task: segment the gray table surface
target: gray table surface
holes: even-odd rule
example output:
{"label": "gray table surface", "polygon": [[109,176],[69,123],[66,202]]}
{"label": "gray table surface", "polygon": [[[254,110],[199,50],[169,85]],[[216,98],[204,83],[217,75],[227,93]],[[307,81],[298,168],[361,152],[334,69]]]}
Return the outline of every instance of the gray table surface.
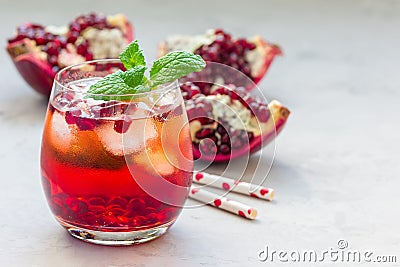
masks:
{"label": "gray table surface", "polygon": [[[64,24],[75,15],[92,10],[113,13],[123,12],[135,23],[137,36],[150,59],[155,56],[157,42],[172,33],[198,34],[208,28],[222,27],[237,35],[248,36],[258,34],[282,46],[286,56],[277,59],[261,86],[270,99],[278,99],[293,111],[286,127],[276,142],[276,156],[266,184],[276,189],[276,201],[271,203],[240,196],[233,197],[259,208],[260,215],[256,221],[249,221],[209,207],[186,209],[167,235],[144,245],[119,248],[90,245],[71,238],[52,218],[42,192],[39,173],[39,151],[46,101],[28,87],[20,77],[3,49],[0,50],[0,78],[2,90],[0,98],[0,158],[1,162],[0,197],[0,266],[247,266],[269,264],[258,260],[258,252],[265,248],[286,251],[314,250],[321,252],[330,248],[337,249],[337,242],[342,239],[348,242],[348,249],[359,251],[372,251],[375,255],[397,255],[397,263],[387,263],[383,266],[400,266],[400,193],[400,166],[399,162],[400,140],[399,110],[400,94],[400,1],[294,1],[166,1],[44,1],[0,0],[0,39],[5,47],[5,40],[13,31],[16,25],[26,21],[35,21],[50,24]],[[271,162],[271,145],[264,150],[261,163]],[[256,160],[253,156],[245,177],[251,177]],[[297,266],[312,266],[317,263],[297,263]],[[223,166],[213,166],[212,171],[219,172]],[[353,266],[355,264],[335,262],[340,266]],[[363,263],[367,266],[377,266],[377,263]],[[321,265],[331,264],[327,258]],[[280,264],[277,259],[271,266]]]}

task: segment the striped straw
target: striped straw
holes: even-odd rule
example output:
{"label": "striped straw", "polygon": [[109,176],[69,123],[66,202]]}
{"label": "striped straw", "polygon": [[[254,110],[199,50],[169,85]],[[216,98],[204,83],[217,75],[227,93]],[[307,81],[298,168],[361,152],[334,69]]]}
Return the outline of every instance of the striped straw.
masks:
{"label": "striped straw", "polygon": [[252,192],[253,185],[247,182],[243,182],[228,178],[207,173],[203,172],[195,172],[193,176],[193,182],[200,184],[206,185],[217,188],[222,189],[226,191],[230,191],[258,198],[267,200],[272,201],[274,194],[274,189],[260,186],[258,186],[256,190]]}
{"label": "striped straw", "polygon": [[232,213],[243,217],[249,219],[255,219],[257,215],[257,211],[256,209],[239,202],[223,197],[203,189],[197,188],[199,187],[192,186],[189,193],[189,198],[196,200],[201,202]]}

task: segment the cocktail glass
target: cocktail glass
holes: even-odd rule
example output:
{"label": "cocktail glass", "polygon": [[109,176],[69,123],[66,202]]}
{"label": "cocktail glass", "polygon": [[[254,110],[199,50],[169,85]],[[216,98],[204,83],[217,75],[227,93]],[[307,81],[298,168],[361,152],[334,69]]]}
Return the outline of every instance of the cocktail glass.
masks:
{"label": "cocktail glass", "polygon": [[89,87],[107,74],[124,67],[118,60],[99,60],[68,67],[60,71],[55,78],[46,116],[42,140],[41,155],[41,170],[43,187],[50,208],[56,219],[72,236],[88,242],[107,245],[126,245],[146,242],[163,234],[174,223],[181,211],[188,194],[192,179],[193,163],[191,140],[185,108],[177,81],[162,85],[152,91],[131,95],[91,95],[86,92]]}

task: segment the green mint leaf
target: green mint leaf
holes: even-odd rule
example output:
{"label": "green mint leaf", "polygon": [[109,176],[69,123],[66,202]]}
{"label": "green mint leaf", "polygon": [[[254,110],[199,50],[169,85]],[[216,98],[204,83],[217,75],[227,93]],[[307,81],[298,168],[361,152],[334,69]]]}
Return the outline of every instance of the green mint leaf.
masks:
{"label": "green mint leaf", "polygon": [[121,73],[122,77],[126,84],[133,88],[139,85],[143,84],[143,80],[145,79],[144,72],[145,74],[146,67],[144,66],[136,66],[132,68],[127,70],[127,71]]}
{"label": "green mint leaf", "polygon": [[174,51],[176,52],[171,52],[155,61],[150,72],[150,78],[153,86],[171,82],[182,77],[187,75],[193,72],[197,72],[202,70],[206,65],[205,61],[198,55],[189,52],[181,51]]}
{"label": "green mint leaf", "polygon": [[136,93],[135,88],[130,86],[125,82],[124,77],[124,72],[118,71],[113,73],[106,76],[100,80],[96,83],[92,85],[88,91],[89,94],[92,94],[91,98],[98,100],[128,100],[132,97],[128,96],[118,96],[121,95],[132,94]]}
{"label": "green mint leaf", "polygon": [[137,93],[142,93],[147,92],[151,90],[150,88],[143,85],[139,85],[134,88],[136,94]]}
{"label": "green mint leaf", "polygon": [[135,41],[129,44],[121,53],[119,57],[121,61],[124,65],[127,70],[136,66],[145,66],[146,64],[144,57],[143,52],[140,48],[137,40],[135,40]]}

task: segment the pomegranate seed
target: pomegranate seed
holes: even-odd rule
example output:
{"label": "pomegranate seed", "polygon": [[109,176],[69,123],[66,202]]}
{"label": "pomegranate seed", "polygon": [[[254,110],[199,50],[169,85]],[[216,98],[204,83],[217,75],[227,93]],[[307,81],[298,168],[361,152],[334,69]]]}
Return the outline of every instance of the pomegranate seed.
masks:
{"label": "pomegranate seed", "polygon": [[127,209],[132,210],[139,211],[145,209],[146,205],[145,201],[141,199],[133,199],[130,201],[129,202],[127,206]]}
{"label": "pomegranate seed", "polygon": [[83,30],[87,28],[88,26],[88,24],[87,24],[83,22],[83,23],[80,24],[81,31],[82,30]]}
{"label": "pomegranate seed", "polygon": [[65,119],[68,125],[69,124],[75,124],[77,116],[81,115],[81,110],[79,108],[75,108],[75,107],[65,112]]}
{"label": "pomegranate seed", "polygon": [[228,133],[221,135],[221,143],[224,144],[228,144],[230,143],[230,139]]}
{"label": "pomegranate seed", "polygon": [[79,36],[79,32],[71,32],[68,37],[67,39],[67,43],[75,43],[77,39]]}
{"label": "pomegranate seed", "polygon": [[219,148],[219,152],[223,154],[229,154],[231,150],[229,146],[230,145],[225,144],[222,144]]}
{"label": "pomegranate seed", "polygon": [[63,92],[62,95],[62,97],[68,100],[69,101],[73,100],[75,95],[75,93],[73,92]]}
{"label": "pomegranate seed", "polygon": [[99,197],[93,197],[88,200],[88,201],[90,205],[99,206],[105,206],[106,202],[103,198]]}
{"label": "pomegranate seed", "polygon": [[[212,61],[228,65],[239,70],[240,71],[251,78],[252,78],[250,65],[245,59],[246,52],[255,49],[256,45],[247,41],[246,39],[241,39],[233,40],[231,35],[226,33],[221,29],[217,29],[215,32],[216,38],[212,44],[202,46],[195,51],[195,53],[201,56],[206,60]],[[229,78],[232,80],[232,77]]]}
{"label": "pomegranate seed", "polygon": [[200,142],[199,147],[200,151],[206,155],[215,154],[216,154],[218,149],[214,142],[211,138],[206,138],[208,139],[204,139]]}
{"label": "pomegranate seed", "polygon": [[85,56],[85,59],[88,61],[93,60],[93,55],[89,53],[88,52]]}
{"label": "pomegranate seed", "polygon": [[80,117],[76,117],[76,124],[80,130],[93,130],[95,127],[97,123],[96,124],[96,120],[89,118]]}
{"label": "pomegranate seed", "polygon": [[214,134],[214,130],[210,128],[204,128],[202,129],[197,132],[196,131],[195,137],[198,139],[203,139],[210,136]]}
{"label": "pomegranate seed", "polygon": [[119,120],[116,120],[114,123],[114,130],[118,133],[123,133],[127,132],[128,129],[132,122],[132,119],[128,116],[124,116],[124,118]]}
{"label": "pomegranate seed", "polygon": [[126,208],[126,206],[128,203],[126,199],[122,197],[116,196],[118,197],[114,197],[108,201],[107,205],[116,205],[124,209]]}
{"label": "pomegranate seed", "polygon": [[206,117],[198,117],[196,118],[202,125],[206,125],[214,123],[214,120],[212,118]]}
{"label": "pomegranate seed", "polygon": [[240,148],[242,145],[242,140],[237,136],[232,136],[230,140],[231,144],[233,148]]}
{"label": "pomegranate seed", "polygon": [[270,114],[269,109],[265,106],[260,106],[256,111],[256,115],[257,117],[260,122],[265,122],[263,123],[267,122],[270,116]]}
{"label": "pomegranate seed", "polygon": [[248,135],[248,140],[251,141],[253,140],[254,136],[253,132],[249,132],[247,133]]}
{"label": "pomegranate seed", "polygon": [[70,28],[69,26],[71,32],[80,32],[81,29],[79,24],[76,22],[72,22],[70,26]]}
{"label": "pomegranate seed", "polygon": [[172,111],[168,111],[163,113],[162,113],[155,116],[154,117],[155,120],[161,122],[163,122],[167,121],[168,118],[171,112]]}
{"label": "pomegranate seed", "polygon": [[38,45],[42,45],[46,42],[45,41],[43,37],[40,37],[36,38],[36,44]]}
{"label": "pomegranate seed", "polygon": [[78,46],[77,49],[77,53],[83,55],[85,55],[87,52],[87,46],[84,44],[82,44]]}
{"label": "pomegranate seed", "polygon": [[59,52],[59,48],[60,49],[56,44],[52,42],[53,43],[48,43],[44,50],[48,55],[53,56],[58,56]]}

